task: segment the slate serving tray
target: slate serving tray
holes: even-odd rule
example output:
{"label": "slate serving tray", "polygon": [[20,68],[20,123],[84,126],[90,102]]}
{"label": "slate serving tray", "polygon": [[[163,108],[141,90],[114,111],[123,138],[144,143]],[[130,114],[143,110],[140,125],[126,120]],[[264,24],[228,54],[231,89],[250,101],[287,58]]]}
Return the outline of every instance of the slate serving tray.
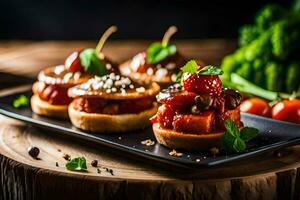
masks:
{"label": "slate serving tray", "polygon": [[20,95],[26,95],[29,99],[32,94],[29,90],[0,97],[0,114],[29,123],[33,125],[54,131],[68,136],[73,137],[107,146],[121,151],[139,156],[144,158],[179,166],[197,168],[214,166],[232,162],[251,157],[286,146],[300,144],[300,125],[286,122],[282,122],[253,115],[242,113],[242,119],[245,125],[258,128],[259,130],[259,135],[247,144],[247,152],[240,154],[228,154],[222,151],[218,155],[214,156],[209,152],[187,152],[179,151],[184,154],[180,157],[174,157],[169,155],[170,149],[158,144],[157,142],[152,146],[148,146],[141,144],[141,141],[148,139],[156,141],[152,131],[151,127],[144,130],[137,131],[120,134],[113,134],[105,135],[85,132],[75,128],[68,120],[57,120],[39,116],[33,113],[30,106],[22,108],[16,109],[12,107],[13,100]]}

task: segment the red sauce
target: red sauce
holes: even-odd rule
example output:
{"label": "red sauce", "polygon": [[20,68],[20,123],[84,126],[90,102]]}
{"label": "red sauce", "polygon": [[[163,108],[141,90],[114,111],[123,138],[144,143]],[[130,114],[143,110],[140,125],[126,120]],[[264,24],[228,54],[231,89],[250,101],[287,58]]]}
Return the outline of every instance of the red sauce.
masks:
{"label": "red sauce", "polygon": [[143,98],[131,100],[109,100],[98,98],[85,98],[81,97],[83,98],[76,98],[74,101],[74,109],[85,112],[89,113],[110,114],[136,114],[151,108],[153,105],[154,98]]}
{"label": "red sauce", "polygon": [[66,87],[68,86],[58,85],[49,85],[43,82],[35,82],[33,86],[33,92],[39,96],[39,98],[53,105],[68,105],[72,100],[73,99],[69,97],[67,93],[68,90],[71,86]]}

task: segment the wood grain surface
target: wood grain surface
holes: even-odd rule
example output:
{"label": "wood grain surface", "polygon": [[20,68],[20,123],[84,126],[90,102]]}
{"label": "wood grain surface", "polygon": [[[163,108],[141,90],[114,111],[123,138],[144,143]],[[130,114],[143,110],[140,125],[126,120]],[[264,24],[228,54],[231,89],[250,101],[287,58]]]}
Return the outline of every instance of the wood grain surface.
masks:
{"label": "wood grain surface", "polygon": [[[145,160],[104,147],[61,136],[57,133],[36,128],[19,121],[0,116],[0,199],[149,199],[299,199],[300,181],[300,146],[292,147],[235,163],[204,169],[182,169]],[[0,45],[0,71],[23,76],[34,77],[40,69],[46,66],[61,63],[72,50],[92,45],[93,42],[7,42]],[[221,40],[212,41],[178,41],[179,49],[189,56],[203,59],[207,63],[219,63],[222,56],[233,50],[235,43]],[[106,52],[119,61],[125,60],[131,55],[146,47],[149,42],[145,41],[115,41],[107,45]],[[88,172],[73,172],[65,169],[66,160],[63,158],[63,154],[68,154],[72,157],[83,156],[87,158]],[[31,146],[38,146],[41,151],[38,160],[31,158],[26,151]],[[93,159],[98,160],[100,173],[90,164]],[[20,87],[13,89],[5,89],[0,95],[8,94],[20,89]],[[106,168],[113,169],[113,174],[107,172]]]}

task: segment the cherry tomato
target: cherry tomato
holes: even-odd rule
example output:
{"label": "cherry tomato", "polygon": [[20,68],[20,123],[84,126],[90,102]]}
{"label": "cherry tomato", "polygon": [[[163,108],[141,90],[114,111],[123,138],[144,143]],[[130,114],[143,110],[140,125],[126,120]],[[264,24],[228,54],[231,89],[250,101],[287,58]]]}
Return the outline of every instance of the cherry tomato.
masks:
{"label": "cherry tomato", "polygon": [[272,118],[274,119],[291,122],[300,124],[300,100],[296,99],[294,100],[284,100],[276,104],[272,109]]}
{"label": "cherry tomato", "polygon": [[258,98],[251,98],[242,102],[241,106],[240,104],[240,109],[242,112],[246,112],[249,113],[266,117],[271,117],[271,108],[268,103],[268,102],[262,99]]}
{"label": "cherry tomato", "polygon": [[68,57],[65,61],[65,67],[71,72],[84,72],[84,68],[81,65],[80,59],[79,56],[79,52],[76,51],[74,52],[69,56]]}

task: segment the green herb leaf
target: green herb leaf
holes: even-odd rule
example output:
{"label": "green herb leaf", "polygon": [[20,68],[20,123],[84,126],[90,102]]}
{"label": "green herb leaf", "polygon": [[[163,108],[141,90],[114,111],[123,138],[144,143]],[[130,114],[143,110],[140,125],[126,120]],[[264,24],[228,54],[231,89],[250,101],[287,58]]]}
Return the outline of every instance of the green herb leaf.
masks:
{"label": "green herb leaf", "polygon": [[240,135],[241,139],[242,139],[246,142],[247,142],[252,139],[258,134],[258,130],[255,128],[250,127],[246,127],[244,128],[240,131]]}
{"label": "green herb leaf", "polygon": [[244,128],[240,131],[237,125],[231,120],[226,120],[224,123],[226,130],[224,134],[221,139],[222,144],[222,148],[229,152],[234,152],[241,153],[246,151],[246,143],[257,135],[258,131],[257,129],[249,127]]}
{"label": "green herb leaf", "polygon": [[15,108],[19,108],[25,106],[29,105],[28,104],[28,99],[25,95],[21,95],[17,97],[13,102],[13,107]]}
{"label": "green herb leaf", "polygon": [[200,75],[221,75],[223,74],[223,70],[217,67],[215,67],[210,65],[208,66],[207,66],[201,69],[198,73]]}
{"label": "green herb leaf", "polygon": [[192,74],[195,73],[197,73],[198,69],[198,65],[196,61],[195,60],[191,60],[187,62],[181,69],[181,71]]}
{"label": "green herb leaf", "polygon": [[169,56],[175,54],[177,50],[175,45],[173,44],[169,44],[165,46],[164,46],[159,42],[155,42],[150,45],[147,50],[147,63],[152,64],[158,63],[159,62],[163,60]]}
{"label": "green herb leaf", "polygon": [[245,152],[246,148],[246,144],[245,143],[241,138],[237,137],[234,142],[233,145],[233,149],[236,150],[234,151],[238,153]]}
{"label": "green herb leaf", "polygon": [[231,133],[230,133],[227,131],[225,131],[225,132],[221,139],[222,144],[222,148],[229,152],[235,152],[235,148],[234,150],[233,145],[235,141],[236,136],[235,138]]}
{"label": "green herb leaf", "polygon": [[75,158],[71,160],[66,163],[66,167],[68,170],[75,171],[85,171],[87,170],[86,159],[83,157],[78,157],[76,158]]}
{"label": "green herb leaf", "polygon": [[85,71],[91,74],[99,76],[102,76],[107,74],[107,71],[106,66],[104,61],[99,58],[95,50],[96,49],[94,49],[89,48],[84,50],[80,53],[80,61],[82,66],[84,67]]}
{"label": "green herb leaf", "polygon": [[234,137],[238,137],[239,135],[239,130],[236,124],[231,120],[226,120],[224,123],[224,125],[226,129],[226,131]]}
{"label": "green herb leaf", "polygon": [[174,82],[179,83],[180,83],[183,75],[183,72],[182,71],[178,71],[178,73],[176,75],[176,81]]}

